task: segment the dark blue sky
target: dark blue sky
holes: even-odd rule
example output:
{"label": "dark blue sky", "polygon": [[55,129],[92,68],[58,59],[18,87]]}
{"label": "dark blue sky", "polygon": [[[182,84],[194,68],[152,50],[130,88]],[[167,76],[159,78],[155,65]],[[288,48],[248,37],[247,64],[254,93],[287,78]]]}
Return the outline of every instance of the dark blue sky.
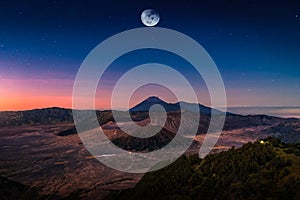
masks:
{"label": "dark blue sky", "polygon": [[[200,43],[208,52],[216,63],[223,77],[228,94],[229,105],[300,105],[300,2],[294,1],[225,0],[187,1],[111,1],[55,1],[0,1],[0,75],[2,86],[10,80],[9,84],[17,84],[11,80],[53,79],[58,80],[73,80],[81,63],[90,51],[103,40],[115,34],[126,30],[143,26],[140,20],[140,13],[147,8],[153,8],[159,12],[161,20],[157,26],[173,29],[188,35]],[[133,57],[127,62],[135,62]],[[51,90],[56,96],[61,94]],[[119,72],[117,67],[115,73]]]}

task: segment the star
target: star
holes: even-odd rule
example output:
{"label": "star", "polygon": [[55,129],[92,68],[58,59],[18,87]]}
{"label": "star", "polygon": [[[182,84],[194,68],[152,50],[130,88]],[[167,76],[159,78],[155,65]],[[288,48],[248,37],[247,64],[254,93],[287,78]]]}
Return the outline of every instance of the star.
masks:
{"label": "star", "polygon": [[294,16],[297,18],[300,16],[297,14]]}

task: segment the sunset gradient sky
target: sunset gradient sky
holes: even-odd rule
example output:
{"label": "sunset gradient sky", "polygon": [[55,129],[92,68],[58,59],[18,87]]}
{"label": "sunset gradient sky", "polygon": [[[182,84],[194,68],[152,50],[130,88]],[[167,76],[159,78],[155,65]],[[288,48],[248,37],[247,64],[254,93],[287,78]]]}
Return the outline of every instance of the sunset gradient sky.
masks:
{"label": "sunset gradient sky", "polygon": [[[75,76],[83,60],[94,47],[107,38],[122,31],[143,26],[140,20],[140,13],[147,8],[156,9],[160,14],[161,20],[158,26],[173,29],[188,35],[200,43],[207,51],[218,66],[225,84],[229,106],[300,106],[300,4],[296,1],[223,0],[191,1],[149,1],[141,0],[134,3],[130,1],[73,1],[1,1],[0,9],[0,110],[23,110],[56,106],[70,108],[72,104],[72,89]],[[209,105],[209,95],[200,77],[194,74],[189,64],[173,55],[164,52],[152,50],[144,50],[130,53],[121,57],[112,64],[105,77],[105,84],[97,94],[99,100],[102,93],[108,93],[113,88],[111,84],[127,70],[136,65],[154,61],[169,65],[184,73],[197,84],[197,94],[203,104]],[[109,99],[101,99],[96,102],[97,108],[107,108],[110,103]],[[144,96],[138,94],[132,104],[139,102]],[[144,95],[155,93],[149,86]]]}

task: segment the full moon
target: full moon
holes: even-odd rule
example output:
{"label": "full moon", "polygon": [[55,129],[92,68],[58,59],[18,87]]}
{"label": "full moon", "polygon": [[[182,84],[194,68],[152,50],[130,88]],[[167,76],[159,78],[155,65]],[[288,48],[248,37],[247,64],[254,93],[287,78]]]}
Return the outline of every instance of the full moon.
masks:
{"label": "full moon", "polygon": [[160,19],[159,13],[156,11],[152,9],[147,9],[143,11],[141,15],[141,19],[142,23],[146,26],[153,26],[157,25]]}

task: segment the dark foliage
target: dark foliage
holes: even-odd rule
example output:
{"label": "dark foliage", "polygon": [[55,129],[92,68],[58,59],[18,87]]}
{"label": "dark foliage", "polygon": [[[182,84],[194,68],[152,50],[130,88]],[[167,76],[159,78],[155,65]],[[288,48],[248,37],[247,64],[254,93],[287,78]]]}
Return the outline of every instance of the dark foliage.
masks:
{"label": "dark foliage", "polygon": [[258,141],[254,143],[249,143],[238,149],[233,148],[228,151],[210,155],[201,160],[197,155],[188,157],[183,156],[174,163],[164,169],[146,174],[135,188],[115,193],[107,198],[110,199],[300,199],[300,175],[299,164],[300,158],[299,156],[300,144],[287,144],[281,143],[279,139],[268,138],[262,143]]}
{"label": "dark foliage", "polygon": [[0,199],[7,200],[17,200],[15,199],[22,200],[30,200],[37,199],[38,197],[37,193],[33,190],[26,186],[20,183],[7,179],[3,177],[0,177]]}

